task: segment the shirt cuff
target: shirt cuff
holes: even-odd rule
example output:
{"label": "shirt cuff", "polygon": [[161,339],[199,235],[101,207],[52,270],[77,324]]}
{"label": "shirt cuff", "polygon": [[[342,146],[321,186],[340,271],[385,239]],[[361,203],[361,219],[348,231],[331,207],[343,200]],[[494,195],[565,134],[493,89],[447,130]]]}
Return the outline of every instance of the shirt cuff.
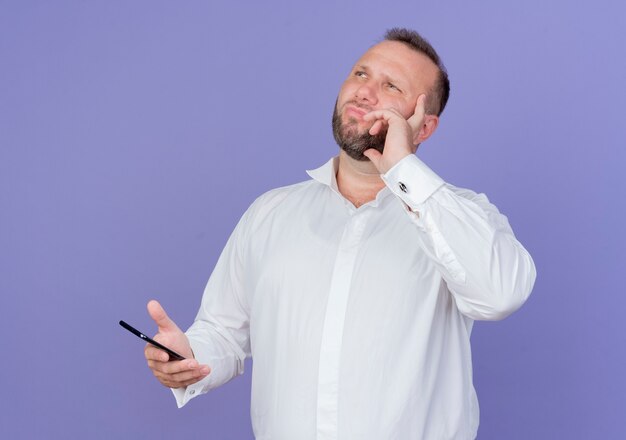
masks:
{"label": "shirt cuff", "polygon": [[383,180],[393,193],[412,209],[416,209],[438,190],[446,182],[433,171],[416,156],[412,154],[404,158],[395,165],[386,173],[381,176]]}
{"label": "shirt cuff", "polygon": [[[175,397],[178,408],[180,408],[187,404],[191,399],[207,392],[211,389],[212,371],[205,378],[185,388],[173,388],[171,389]],[[207,357],[203,355],[200,345],[190,338],[189,341],[195,358],[200,365],[207,365],[211,366]]]}

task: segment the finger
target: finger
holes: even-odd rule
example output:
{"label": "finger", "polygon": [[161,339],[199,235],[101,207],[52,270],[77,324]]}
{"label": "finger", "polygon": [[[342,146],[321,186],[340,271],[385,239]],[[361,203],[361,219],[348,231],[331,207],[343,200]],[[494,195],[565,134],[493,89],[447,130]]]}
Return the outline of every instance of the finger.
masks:
{"label": "finger", "polygon": [[157,360],[148,360],[148,365],[152,370],[163,374],[170,375],[176,374],[181,372],[195,370],[201,367],[195,359],[190,360],[186,359],[182,361],[174,361],[164,362]]}
{"label": "finger", "polygon": [[411,126],[413,130],[419,130],[422,124],[425,117],[425,109],[426,95],[422,93],[418,98],[416,104],[415,110],[412,116],[407,120]]}
{"label": "finger", "polygon": [[379,119],[373,124],[369,131],[370,135],[374,136],[381,132],[381,129],[382,131],[384,125],[386,125],[384,121]]}
{"label": "finger", "polygon": [[378,150],[374,149],[368,149],[363,153],[374,165],[378,170],[379,166],[379,163],[382,157],[382,155]]}
{"label": "finger", "polygon": [[424,113],[425,115],[426,98],[427,98],[426,94],[421,94],[418,98],[416,102],[416,106],[414,112],[414,114]]}
{"label": "finger", "polygon": [[165,386],[169,388],[185,388],[196,383],[200,381],[202,379],[198,379],[196,378],[181,383],[164,380],[159,379],[160,383]]}
{"label": "finger", "polygon": [[[170,380],[168,376],[162,376],[158,374],[155,373],[155,376],[160,383],[166,387],[171,388],[183,388],[187,385],[180,383]],[[193,381],[187,381],[191,384],[196,382],[199,380],[195,380]]]}
{"label": "finger", "polygon": [[169,354],[162,350],[157,348],[150,344],[146,344],[144,351],[144,355],[147,360],[153,360],[158,361],[165,362],[169,361]]}
{"label": "finger", "polygon": [[403,116],[396,110],[392,108],[386,109],[375,110],[368,113],[363,116],[363,120],[367,121],[376,120],[385,120],[387,123],[394,119],[399,119],[403,121],[405,120]]}
{"label": "finger", "polygon": [[169,331],[178,330],[177,326],[168,316],[163,308],[157,300],[151,300],[147,305],[148,312],[151,317],[155,322],[159,328],[159,332],[163,330],[164,331]]}
{"label": "finger", "polygon": [[210,373],[210,368],[205,365],[192,370],[185,371],[171,375],[171,380],[178,383],[183,383],[187,382],[191,380],[200,380],[205,377]]}
{"label": "finger", "polygon": [[168,368],[162,363],[154,362],[150,362],[152,372],[157,379],[164,385],[171,388],[178,388],[187,386],[205,378],[212,371],[208,365],[198,365],[198,367],[190,370],[186,370],[176,373],[167,373],[162,371],[161,368]]}
{"label": "finger", "polygon": [[203,379],[200,379],[196,378],[182,383],[181,387],[187,387],[196,383]]}

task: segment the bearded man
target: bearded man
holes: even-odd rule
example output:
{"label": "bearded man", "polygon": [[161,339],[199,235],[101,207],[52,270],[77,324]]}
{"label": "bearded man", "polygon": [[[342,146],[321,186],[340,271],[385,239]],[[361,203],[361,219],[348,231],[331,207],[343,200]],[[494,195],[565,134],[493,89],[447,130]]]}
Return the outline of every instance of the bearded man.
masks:
{"label": "bearded man", "polygon": [[393,28],[358,60],[340,89],[333,115],[333,133],[340,148],[339,155],[309,173],[311,180],[271,191],[259,197],[245,213],[232,234],[208,282],[196,320],[185,334],[169,319],[160,304],[151,300],[147,309],[159,328],[155,339],[186,357],[183,361],[170,361],[167,353],[149,345],[144,351],[149,366],[162,385],[172,388],[179,406],[242,373],[245,357],[253,357],[251,418],[257,439],[426,439],[475,439],[480,415],[472,380],[470,336],[474,320],[500,320],[521,306],[531,292],[536,272],[531,257],[515,237],[506,219],[484,195],[449,185],[414,155],[418,145],[434,134],[449,96],[448,75],[436,51],[416,31]]}

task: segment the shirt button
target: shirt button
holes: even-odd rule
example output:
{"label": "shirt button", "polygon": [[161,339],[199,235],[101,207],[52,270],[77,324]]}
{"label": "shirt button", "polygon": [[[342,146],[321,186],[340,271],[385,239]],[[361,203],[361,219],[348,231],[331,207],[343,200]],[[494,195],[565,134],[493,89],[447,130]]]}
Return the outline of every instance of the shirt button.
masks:
{"label": "shirt button", "polygon": [[193,390],[190,390],[190,395],[194,395],[195,394],[195,390],[191,389]]}
{"label": "shirt button", "polygon": [[398,187],[399,185],[400,190],[405,193],[408,193],[408,189],[404,183],[403,182],[399,182]]}

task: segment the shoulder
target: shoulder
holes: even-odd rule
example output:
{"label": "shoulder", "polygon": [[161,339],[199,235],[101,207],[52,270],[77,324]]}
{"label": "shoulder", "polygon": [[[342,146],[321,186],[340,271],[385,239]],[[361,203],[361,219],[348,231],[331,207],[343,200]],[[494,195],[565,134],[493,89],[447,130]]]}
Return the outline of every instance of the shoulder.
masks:
{"label": "shoulder", "polygon": [[289,215],[293,215],[293,205],[292,201],[296,200],[305,203],[309,196],[318,191],[324,186],[314,180],[308,180],[298,183],[273,189],[266,192],[257,198],[250,206],[245,213],[243,218],[250,228],[255,229],[267,219],[282,214]]}
{"label": "shoulder", "polygon": [[264,193],[255,200],[249,208],[252,209],[258,213],[262,212],[271,211],[282,205],[287,200],[296,196],[301,196],[311,190],[315,190],[319,185],[318,183],[312,180],[305,181],[283,187],[275,188]]}

